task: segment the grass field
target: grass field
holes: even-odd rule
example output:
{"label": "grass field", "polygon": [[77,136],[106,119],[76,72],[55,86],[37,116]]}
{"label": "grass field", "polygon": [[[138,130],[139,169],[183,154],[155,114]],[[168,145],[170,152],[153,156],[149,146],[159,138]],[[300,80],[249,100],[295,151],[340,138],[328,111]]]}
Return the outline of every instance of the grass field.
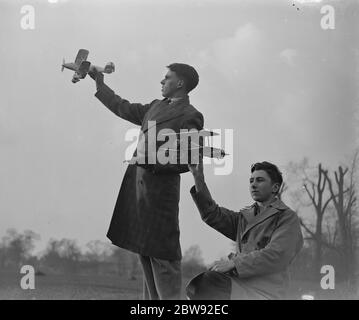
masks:
{"label": "grass field", "polygon": [[141,299],[142,293],[142,278],[134,280],[129,280],[125,277],[115,276],[92,276],[72,275],[68,276],[64,275],[56,275],[36,276],[35,281],[35,290],[25,290],[21,289],[20,284],[22,274],[0,272],[0,300],[16,299],[25,300],[23,299],[58,300],[116,300]]}
{"label": "grass field", "polygon": [[[130,281],[126,276],[108,275],[97,275],[93,276],[87,275],[48,275],[35,277],[35,290],[25,290],[21,289],[20,284],[22,274],[18,273],[0,271],[0,300],[29,300],[33,299],[42,300],[133,300],[138,300],[142,299],[142,290],[143,286],[142,277]],[[183,285],[187,283],[188,279],[183,279]]]}
{"label": "grass field", "polygon": [[[0,300],[62,300],[138,300],[142,299],[142,276],[134,280],[129,280],[126,276],[108,275],[100,275],[94,276],[86,275],[54,275],[36,276],[35,281],[35,290],[25,290],[21,289],[20,284],[22,274],[18,273],[0,271]],[[317,299],[341,299],[345,298],[339,285],[333,290],[318,290],[318,285],[314,285],[308,282],[300,282],[296,283],[292,283],[292,287],[296,289],[294,294],[289,298],[295,299],[299,299],[301,294],[314,292]],[[183,281],[183,289],[189,280],[186,277]],[[358,299],[358,297],[352,297],[349,299]]]}

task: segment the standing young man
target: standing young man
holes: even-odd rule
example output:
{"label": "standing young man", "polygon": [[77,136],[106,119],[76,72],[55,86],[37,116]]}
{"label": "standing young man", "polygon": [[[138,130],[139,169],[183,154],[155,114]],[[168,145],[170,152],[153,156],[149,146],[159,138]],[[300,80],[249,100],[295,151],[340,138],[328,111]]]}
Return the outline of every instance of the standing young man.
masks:
{"label": "standing young man", "polygon": [[203,221],[227,237],[236,242],[236,253],[230,255],[227,260],[215,262],[209,270],[194,278],[187,287],[187,297],[191,299],[277,299],[284,298],[288,284],[288,267],[303,245],[303,241],[299,219],[294,211],[284,204],[277,196],[282,183],[282,174],[275,165],[268,162],[255,163],[251,168],[251,176],[249,182],[250,192],[255,203],[237,212],[218,206],[212,198],[204,180],[203,163],[196,165],[188,165],[194,177],[195,183],[191,190],[192,196],[199,210]]}
{"label": "standing young man", "polygon": [[[179,240],[179,223],[178,219],[180,191],[180,174],[189,170],[187,164],[162,164],[157,161],[156,163],[130,163],[124,176],[107,236],[115,245],[139,254],[144,274],[144,299],[179,299],[181,290],[181,260],[182,256]],[[157,133],[163,129],[170,129],[178,132],[182,129],[192,129],[201,130],[203,126],[203,115],[190,104],[188,94],[197,86],[199,78],[195,69],[187,64],[173,63],[167,67],[168,71],[161,83],[163,100],[155,100],[148,104],[132,103],[115,94],[103,81],[103,74],[94,70],[89,74],[96,81],[97,91],[95,95],[105,106],[118,116],[135,124],[141,126],[141,137],[134,155],[148,155],[148,150],[155,148],[155,152],[166,141],[156,141],[155,146],[149,145],[148,132],[152,128],[152,122],[156,121],[155,129]]]}

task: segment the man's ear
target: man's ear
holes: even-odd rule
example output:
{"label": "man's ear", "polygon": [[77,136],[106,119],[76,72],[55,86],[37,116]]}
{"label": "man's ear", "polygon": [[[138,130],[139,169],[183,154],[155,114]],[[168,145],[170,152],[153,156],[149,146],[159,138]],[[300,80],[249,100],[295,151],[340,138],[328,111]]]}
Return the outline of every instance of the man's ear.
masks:
{"label": "man's ear", "polygon": [[179,80],[178,83],[178,87],[181,88],[184,86],[184,81],[183,80]]}
{"label": "man's ear", "polygon": [[273,186],[273,193],[277,193],[276,194],[279,192],[280,188],[279,183],[274,183]]}

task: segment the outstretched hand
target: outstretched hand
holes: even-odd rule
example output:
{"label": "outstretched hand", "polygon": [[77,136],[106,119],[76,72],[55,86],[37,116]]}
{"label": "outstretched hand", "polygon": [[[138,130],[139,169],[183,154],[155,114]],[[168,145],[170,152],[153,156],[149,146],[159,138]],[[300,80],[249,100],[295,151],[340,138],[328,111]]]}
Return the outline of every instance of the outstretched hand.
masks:
{"label": "outstretched hand", "polygon": [[100,84],[101,86],[104,82],[104,77],[103,73],[99,72],[96,67],[95,67],[91,65],[88,73],[91,78],[96,81],[97,88]]}
{"label": "outstretched hand", "polygon": [[205,182],[203,166],[203,159],[201,156],[198,164],[188,164],[188,167],[194,178],[196,191],[198,192],[206,188],[205,183]]}
{"label": "outstretched hand", "polygon": [[188,164],[188,167],[190,171],[193,175],[196,179],[196,177],[200,177],[204,175],[203,162],[203,158],[201,157],[200,156],[199,161],[197,164]]}

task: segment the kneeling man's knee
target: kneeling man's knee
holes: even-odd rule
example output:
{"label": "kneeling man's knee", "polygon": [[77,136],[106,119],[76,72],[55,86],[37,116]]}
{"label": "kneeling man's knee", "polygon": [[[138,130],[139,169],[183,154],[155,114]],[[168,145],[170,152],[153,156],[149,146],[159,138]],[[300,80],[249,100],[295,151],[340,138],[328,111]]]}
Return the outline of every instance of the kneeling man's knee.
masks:
{"label": "kneeling man's knee", "polygon": [[214,271],[207,271],[192,279],[187,287],[186,292],[188,299],[193,300],[210,300],[214,299],[223,300],[229,300],[231,295],[231,279],[226,275],[222,273]]}

